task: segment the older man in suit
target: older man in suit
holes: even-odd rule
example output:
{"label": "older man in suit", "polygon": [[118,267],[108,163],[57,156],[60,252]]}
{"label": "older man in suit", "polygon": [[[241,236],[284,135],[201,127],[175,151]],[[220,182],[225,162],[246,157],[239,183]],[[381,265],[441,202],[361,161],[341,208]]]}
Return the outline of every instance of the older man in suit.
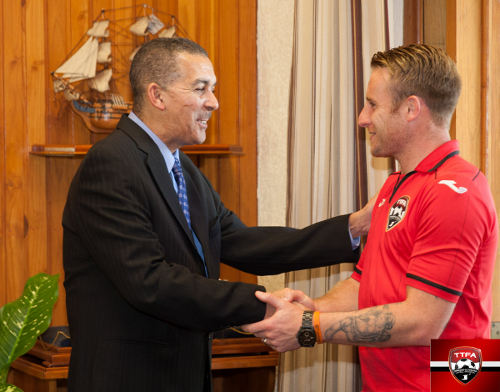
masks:
{"label": "older man in suit", "polygon": [[134,99],[134,112],[122,118],[114,132],[91,148],[72,181],[63,217],[65,282],[68,316],[73,347],[69,375],[69,390],[76,392],[103,391],[210,391],[211,331],[261,320],[270,309],[253,295],[262,286],[218,280],[220,261],[245,271],[258,274],[267,274],[357,260],[358,252],[352,248],[349,229],[354,237],[362,234],[369,224],[369,214],[357,213],[327,220],[301,230],[273,227],[248,229],[236,215],[225,207],[207,179],[179,149],[183,145],[202,143],[205,139],[208,119],[219,106],[214,93],[216,79],[211,62],[203,48],[185,38],[155,39],[144,45],[134,58],[130,73]]}

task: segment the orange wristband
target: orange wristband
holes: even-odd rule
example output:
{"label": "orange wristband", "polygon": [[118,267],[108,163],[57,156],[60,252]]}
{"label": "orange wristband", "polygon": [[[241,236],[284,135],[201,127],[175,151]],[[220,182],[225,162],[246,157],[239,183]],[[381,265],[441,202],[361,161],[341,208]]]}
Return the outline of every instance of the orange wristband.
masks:
{"label": "orange wristband", "polygon": [[323,342],[320,325],[320,320],[319,315],[320,317],[320,313],[319,311],[315,311],[313,314],[313,326],[315,331],[316,337],[316,342],[319,343],[323,343]]}

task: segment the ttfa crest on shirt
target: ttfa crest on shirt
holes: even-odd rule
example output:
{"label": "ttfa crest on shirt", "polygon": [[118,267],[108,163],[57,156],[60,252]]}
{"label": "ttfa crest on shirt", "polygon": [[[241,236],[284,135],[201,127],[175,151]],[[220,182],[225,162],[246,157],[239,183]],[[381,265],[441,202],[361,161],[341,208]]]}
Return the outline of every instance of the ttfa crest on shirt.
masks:
{"label": "ttfa crest on shirt", "polygon": [[388,223],[387,221],[386,231],[389,231],[402,221],[407,211],[409,202],[409,196],[401,196],[391,207],[389,212]]}
{"label": "ttfa crest on shirt", "polygon": [[449,352],[449,368],[451,373],[456,380],[463,384],[466,384],[473,380],[481,370],[482,360],[481,350],[473,347],[465,346],[453,348]]}

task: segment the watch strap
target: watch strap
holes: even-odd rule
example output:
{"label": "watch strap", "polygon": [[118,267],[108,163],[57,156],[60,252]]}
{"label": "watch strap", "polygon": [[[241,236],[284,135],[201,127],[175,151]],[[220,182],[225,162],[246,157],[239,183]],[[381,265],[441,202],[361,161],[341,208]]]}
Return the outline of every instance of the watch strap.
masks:
{"label": "watch strap", "polygon": [[297,334],[297,339],[301,347],[313,347],[316,342],[316,334],[313,325],[313,313],[315,312],[308,310],[304,310],[302,316],[302,324]]}

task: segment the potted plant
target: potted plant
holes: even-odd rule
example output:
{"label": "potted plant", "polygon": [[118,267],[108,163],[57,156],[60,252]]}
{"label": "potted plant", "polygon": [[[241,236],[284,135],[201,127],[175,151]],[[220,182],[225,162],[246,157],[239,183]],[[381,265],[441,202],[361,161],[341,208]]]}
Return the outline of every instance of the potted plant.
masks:
{"label": "potted plant", "polygon": [[19,388],[13,385],[7,384],[7,377],[10,366],[15,359],[29,351],[34,345],[39,335],[43,333],[50,325],[53,307],[58,297],[58,283],[59,275],[51,275],[40,273],[27,280],[22,296],[16,300],[6,304],[0,310],[0,392],[23,392]]}

